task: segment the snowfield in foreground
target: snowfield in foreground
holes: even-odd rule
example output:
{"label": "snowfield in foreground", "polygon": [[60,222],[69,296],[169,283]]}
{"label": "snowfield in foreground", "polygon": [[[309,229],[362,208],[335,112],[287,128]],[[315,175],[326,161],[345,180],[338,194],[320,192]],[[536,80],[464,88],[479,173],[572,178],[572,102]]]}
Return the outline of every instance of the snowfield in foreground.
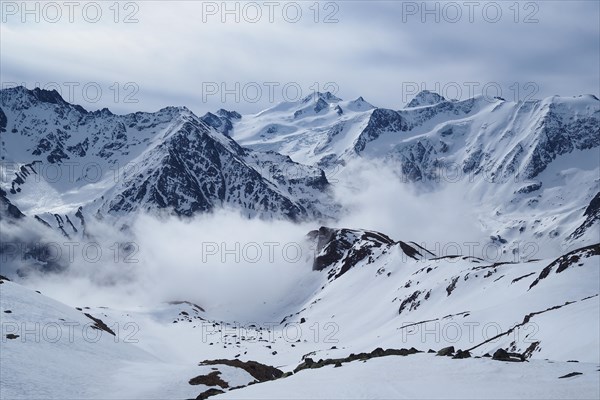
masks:
{"label": "snowfield in foreground", "polygon": [[[556,362],[537,360],[527,363],[500,362],[483,358],[455,360],[430,354],[418,354],[405,357],[390,356],[365,362],[355,361],[337,368],[331,366],[318,370],[306,370],[288,378],[252,386],[215,397],[215,399],[410,399],[476,399],[491,398],[514,399],[520,398],[535,399],[596,399],[600,393],[598,364]],[[584,374],[569,378],[558,378],[574,371]]]}
{"label": "snowfield in foreground", "polygon": [[2,367],[2,398],[128,398],[183,399],[219,395],[230,398],[598,398],[600,387],[598,264],[600,249],[598,245],[575,250],[557,259],[517,263],[490,263],[471,257],[436,257],[413,243],[397,242],[377,232],[322,228],[308,236],[318,242],[313,269],[305,271],[318,285],[306,285],[303,304],[278,322],[262,321],[239,323],[222,319],[218,306],[228,296],[200,305],[185,300],[128,309],[108,308],[97,305],[67,305],[5,278],[0,281],[2,331],[0,360]]}

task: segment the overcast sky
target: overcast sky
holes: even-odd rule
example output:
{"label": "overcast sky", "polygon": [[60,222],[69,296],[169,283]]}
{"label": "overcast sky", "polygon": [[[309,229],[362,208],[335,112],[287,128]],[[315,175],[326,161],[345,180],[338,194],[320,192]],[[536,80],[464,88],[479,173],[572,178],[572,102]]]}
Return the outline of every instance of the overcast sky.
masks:
{"label": "overcast sky", "polygon": [[21,2],[1,1],[0,78],[4,87],[18,83],[30,87],[60,88],[62,96],[91,110],[107,107],[116,112],[153,111],[168,105],[184,105],[199,114],[223,107],[245,113],[257,112],[283,100],[295,100],[310,93],[313,89],[328,90],[345,99],[361,96],[375,105],[399,109],[420,89],[434,90],[449,98],[467,98],[471,94],[499,95],[508,100],[537,98],[554,95],[600,94],[600,10],[598,1],[466,2],[337,1],[333,2],[243,2],[159,1],[109,2],[28,2],[26,11]]}

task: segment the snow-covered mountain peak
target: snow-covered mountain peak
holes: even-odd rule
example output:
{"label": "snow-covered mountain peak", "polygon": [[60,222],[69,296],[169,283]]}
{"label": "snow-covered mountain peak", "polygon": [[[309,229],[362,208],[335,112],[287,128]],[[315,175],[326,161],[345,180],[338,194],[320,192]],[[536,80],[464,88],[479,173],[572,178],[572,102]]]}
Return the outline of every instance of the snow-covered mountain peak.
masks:
{"label": "snow-covered mountain peak", "polygon": [[405,108],[411,108],[432,105],[434,105],[447,100],[444,97],[434,92],[427,90],[423,90],[416,95],[406,106]]}
{"label": "snow-covered mountain peak", "polygon": [[318,92],[318,91],[310,94],[305,97],[305,98],[301,100],[301,103],[305,104],[311,101],[317,101],[320,99],[328,103],[336,103],[341,101],[343,100],[339,98],[334,95],[330,92],[329,91],[323,92]]}
{"label": "snow-covered mountain peak", "polygon": [[367,111],[375,108],[375,106],[374,106],[368,102],[361,96],[356,99],[348,102],[346,106],[349,110],[354,111]]}
{"label": "snow-covered mountain peak", "polygon": [[[493,228],[485,227],[487,237],[500,235],[513,244],[520,240],[567,240],[575,234],[581,242],[581,233],[587,230],[584,245],[594,240],[591,229],[592,220],[585,222],[584,210],[598,192],[598,149],[600,145],[600,102],[595,96],[549,97],[539,100],[511,101],[479,95],[463,100],[449,101],[435,93],[423,90],[412,102],[412,107],[396,110],[381,108],[359,109],[353,106],[362,103],[360,98],[350,102],[342,101],[317,111],[314,103],[305,106],[294,118],[290,116],[294,109],[269,114],[252,116],[234,125],[233,137],[244,146],[287,154],[295,161],[338,172],[354,160],[383,161],[405,181],[436,187],[442,186],[449,173],[458,180],[476,182],[465,186],[465,195],[476,199],[477,208],[503,222]],[[519,215],[524,206],[530,217]],[[557,213],[563,213],[561,218],[556,218]]]}
{"label": "snow-covered mountain peak", "polygon": [[331,279],[337,279],[355,265],[362,262],[369,264],[383,255],[391,252],[398,251],[411,260],[426,260],[436,255],[413,242],[395,241],[388,236],[379,232],[368,230],[330,228],[322,226],[318,229],[308,233],[308,238],[312,243],[315,250],[315,256],[312,269],[319,271],[337,264],[337,267],[330,269],[327,276]]}
{"label": "snow-covered mountain peak", "polygon": [[16,86],[10,88],[2,89],[0,97],[0,106],[17,110],[23,110],[38,104],[45,104],[49,106],[53,105],[66,106],[77,110],[77,111],[85,114],[87,112],[82,106],[71,104],[64,100],[58,91],[54,90],[46,90],[35,87],[32,91],[23,86]]}
{"label": "snow-covered mountain peak", "polygon": [[262,111],[251,117],[265,117],[267,116],[281,118],[288,118],[292,119],[297,118],[302,115],[303,117],[320,113],[323,110],[330,108],[334,108],[336,104],[342,101],[340,98],[338,98],[329,92],[314,92],[299,100],[295,101],[284,101]]}
{"label": "snow-covered mountain peak", "polygon": [[230,119],[233,119],[237,120],[242,118],[241,114],[235,111],[231,111],[223,109],[219,109],[216,113],[218,116]]}

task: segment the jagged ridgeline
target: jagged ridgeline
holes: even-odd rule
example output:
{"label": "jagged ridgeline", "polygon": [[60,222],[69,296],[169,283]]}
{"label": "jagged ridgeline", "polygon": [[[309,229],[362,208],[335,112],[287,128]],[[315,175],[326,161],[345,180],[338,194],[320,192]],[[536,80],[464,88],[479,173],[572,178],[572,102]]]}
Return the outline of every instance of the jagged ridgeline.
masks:
{"label": "jagged ridgeline", "polygon": [[[238,113],[222,111],[199,118],[185,107],[168,107],[153,113],[140,112],[118,116],[105,109],[91,112],[63,100],[57,92],[17,87],[3,90],[0,120],[3,132],[2,159],[7,173],[3,183],[9,193],[7,199],[15,201],[15,207],[25,197],[55,195],[57,201],[76,211],[82,206],[84,215],[119,216],[133,212],[165,209],[177,215],[188,216],[225,207],[238,209],[248,216],[302,220],[330,217],[336,213],[325,173],[319,168],[296,163],[288,157],[272,152],[261,152],[241,147],[227,135],[231,127],[230,119],[242,118]],[[95,188],[65,204],[63,192]]]}
{"label": "jagged ridgeline", "polygon": [[554,247],[590,244],[599,241],[595,229],[600,215],[596,200],[600,192],[598,176],[600,101],[593,95],[512,102],[499,98],[478,97],[457,101],[423,90],[402,109],[395,110],[376,107],[361,97],[347,102],[328,92],[312,94],[299,101],[281,103],[252,116],[222,109],[199,117],[185,107],[168,107],[158,111],[116,115],[105,109],[91,112],[65,101],[57,92],[19,87],[2,90],[0,113],[3,215],[8,217],[27,216],[68,236],[83,233],[86,218],[121,220],[141,212],[187,216],[228,208],[240,211],[244,216],[301,221],[322,221],[345,215],[331,182],[347,184],[346,167],[360,161],[383,163],[398,176],[398,181],[438,189],[453,183],[465,183],[464,202],[477,209],[485,225],[482,238],[495,238],[508,249],[523,241],[550,242]]}

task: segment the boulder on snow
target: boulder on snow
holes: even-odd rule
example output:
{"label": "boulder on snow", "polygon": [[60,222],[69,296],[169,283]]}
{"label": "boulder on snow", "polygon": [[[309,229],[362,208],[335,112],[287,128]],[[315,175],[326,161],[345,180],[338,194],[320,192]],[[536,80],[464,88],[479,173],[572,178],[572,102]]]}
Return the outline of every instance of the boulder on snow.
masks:
{"label": "boulder on snow", "polygon": [[455,359],[459,359],[470,358],[471,356],[470,352],[468,350],[464,350],[464,351],[459,349],[456,353],[452,358]]}
{"label": "boulder on snow", "polygon": [[211,388],[197,396],[196,399],[197,400],[204,400],[209,398],[210,397],[220,394],[225,393],[224,391],[217,389]]}
{"label": "boulder on snow", "polygon": [[573,377],[578,375],[582,375],[584,373],[578,372],[572,372],[558,378],[560,379]]}
{"label": "boulder on snow", "polygon": [[371,354],[374,357],[381,357],[385,355],[385,351],[380,347],[372,351]]}
{"label": "boulder on snow", "polygon": [[442,349],[437,352],[437,356],[451,356],[454,354],[455,350],[453,346],[449,346]]}
{"label": "boulder on snow", "polygon": [[492,359],[500,361],[518,362],[522,362],[526,360],[525,359],[523,355],[519,353],[512,353],[500,348],[493,354]]}
{"label": "boulder on snow", "polygon": [[219,371],[214,371],[206,375],[199,375],[194,378],[190,379],[188,383],[191,385],[220,386],[222,388],[228,388],[230,385],[219,377],[220,373]]}

